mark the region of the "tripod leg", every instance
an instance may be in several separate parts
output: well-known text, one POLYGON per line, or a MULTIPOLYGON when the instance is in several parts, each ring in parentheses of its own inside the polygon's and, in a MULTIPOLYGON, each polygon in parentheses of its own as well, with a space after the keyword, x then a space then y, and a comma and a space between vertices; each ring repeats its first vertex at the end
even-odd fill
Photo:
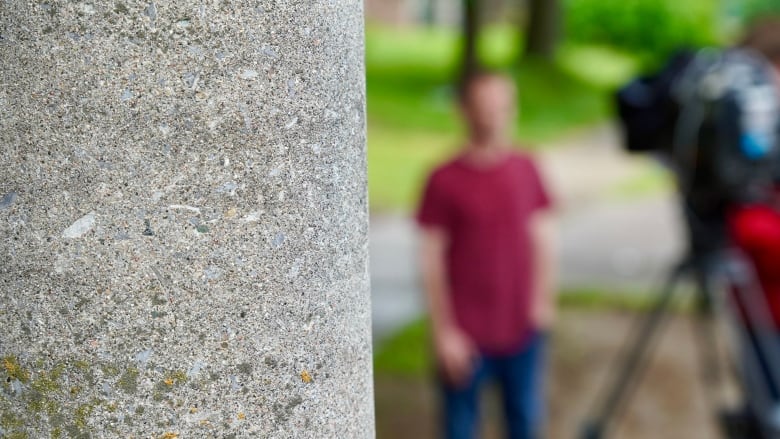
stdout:
POLYGON ((624 399, 628 398, 638 377, 642 374, 641 366, 646 364, 645 358, 650 350, 654 335, 665 316, 677 285, 687 268, 687 264, 683 263, 674 269, 667 280, 650 313, 638 320, 632 337, 624 349, 626 354, 619 366, 617 377, 606 389, 603 405, 597 415, 586 426, 581 439, 598 439, 605 436, 610 421, 619 414, 618 412, 624 399))
POLYGON ((719 274, 722 262, 713 260, 708 263, 715 263, 719 265, 708 265, 706 260, 702 265, 694 266, 694 275, 696 284, 695 313, 691 322, 697 348, 700 378, 715 421, 723 437, 742 437, 735 428, 739 420, 740 415, 727 411, 723 404, 727 400, 724 386, 725 378, 728 374, 729 365, 723 354, 723 345, 719 343, 716 311, 724 306, 722 302, 723 297, 717 295, 717 287, 715 275, 719 274))
POLYGON ((777 419, 777 414, 780 409, 780 353, 777 346, 777 333, 766 297, 756 273, 750 262, 743 259, 740 264, 734 264, 729 271, 730 279, 735 286, 733 295, 734 307, 740 312, 735 321, 735 327, 739 330, 740 360, 742 368, 741 378, 746 405, 754 416, 755 426, 759 433, 752 437, 780 438, 780 423, 777 419))
POLYGON ((696 267, 695 272, 695 280, 697 285, 695 309, 696 315, 694 334, 698 337, 698 348, 703 382, 707 388, 711 388, 721 381, 723 374, 720 368, 718 343, 714 326, 714 294, 713 281, 707 268, 696 267))

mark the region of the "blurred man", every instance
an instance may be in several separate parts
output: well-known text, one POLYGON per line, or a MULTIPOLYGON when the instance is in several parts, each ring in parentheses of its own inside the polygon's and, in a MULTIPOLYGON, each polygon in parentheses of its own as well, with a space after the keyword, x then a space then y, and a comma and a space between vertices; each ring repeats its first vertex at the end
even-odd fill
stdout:
POLYGON ((544 409, 543 393, 546 333, 552 321, 554 310, 552 278, 550 198, 534 163, 530 158, 512 150, 507 134, 516 114, 516 93, 512 80, 502 75, 482 72, 471 77, 463 87, 460 105, 468 130, 468 139, 460 155, 436 169, 429 178, 417 216, 421 231, 421 265, 431 320, 433 340, 443 395, 445 437, 450 438, 474 438, 478 433, 479 391, 488 380, 495 380, 501 388, 509 438, 537 438, 542 436, 544 409))

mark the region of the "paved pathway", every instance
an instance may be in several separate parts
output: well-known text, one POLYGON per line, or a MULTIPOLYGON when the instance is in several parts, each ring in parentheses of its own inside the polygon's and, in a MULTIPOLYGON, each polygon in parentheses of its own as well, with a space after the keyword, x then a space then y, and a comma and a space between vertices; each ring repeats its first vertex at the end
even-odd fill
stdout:
MULTIPOLYGON (((612 126, 605 125, 587 133, 568 139, 540 156, 543 171, 558 201, 560 217, 558 245, 559 283, 566 288, 604 286, 629 290, 650 290, 681 252, 681 234, 674 199, 670 193, 658 193, 629 200, 615 196, 615 188, 648 171, 649 167, 657 166, 645 158, 628 156, 620 150, 616 132, 612 126)), ((371 231, 371 270, 374 329, 375 339, 380 339, 419 316, 424 309, 416 266, 415 229, 409 217, 397 216, 372 216, 371 231)))

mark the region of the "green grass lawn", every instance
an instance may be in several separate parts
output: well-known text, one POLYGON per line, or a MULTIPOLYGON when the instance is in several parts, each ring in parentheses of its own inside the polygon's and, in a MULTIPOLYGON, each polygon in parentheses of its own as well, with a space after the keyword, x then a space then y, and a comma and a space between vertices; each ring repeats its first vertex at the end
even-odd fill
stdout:
MULTIPOLYGON (((454 94, 452 83, 458 61, 459 37, 454 29, 434 28, 391 29, 369 26, 366 32, 366 59, 369 139, 368 162, 370 199, 372 211, 408 210, 414 205, 427 171, 458 148, 463 131, 453 100, 454 94)), ((520 91, 520 110, 515 138, 519 143, 533 146, 605 119, 611 114, 611 91, 636 71, 637 62, 632 58, 603 47, 563 46, 556 62, 530 61, 516 62, 521 38, 512 28, 494 27, 485 31, 479 45, 484 62, 490 66, 506 68, 516 78, 520 91)))

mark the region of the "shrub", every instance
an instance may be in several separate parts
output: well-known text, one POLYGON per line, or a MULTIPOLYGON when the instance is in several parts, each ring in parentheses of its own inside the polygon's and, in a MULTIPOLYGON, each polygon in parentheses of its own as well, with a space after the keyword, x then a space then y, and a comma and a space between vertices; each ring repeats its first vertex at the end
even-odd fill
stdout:
POLYGON ((741 14, 748 22, 755 18, 764 15, 776 15, 780 14, 780 3, 776 0, 744 0, 744 3, 739 4, 742 6, 741 14))

